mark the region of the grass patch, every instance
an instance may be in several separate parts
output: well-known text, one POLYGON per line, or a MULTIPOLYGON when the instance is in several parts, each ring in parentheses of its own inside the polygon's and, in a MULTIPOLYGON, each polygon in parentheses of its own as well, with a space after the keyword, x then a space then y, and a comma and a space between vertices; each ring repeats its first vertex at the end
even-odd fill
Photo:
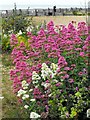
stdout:
POLYGON ((12 81, 10 79, 10 74, 9 76, 10 69, 14 68, 13 67, 12 62, 10 55, 11 54, 7 54, 6 53, 2 54, 2 96, 4 96, 4 99, 2 101, 2 118, 22 118, 26 117, 26 113, 25 112, 19 104, 17 98, 13 92, 12 83, 12 81))

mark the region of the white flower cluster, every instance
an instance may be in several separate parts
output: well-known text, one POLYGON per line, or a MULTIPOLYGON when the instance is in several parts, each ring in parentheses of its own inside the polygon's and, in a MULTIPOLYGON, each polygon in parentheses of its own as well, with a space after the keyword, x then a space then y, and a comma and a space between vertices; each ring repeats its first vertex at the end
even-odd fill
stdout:
POLYGON ((34 89, 30 89, 29 92, 32 92, 33 90, 34 89))
POLYGON ((53 82, 57 83, 58 81, 59 80, 53 79, 53 82))
POLYGON ((32 76, 32 78, 33 82, 32 80, 33 84, 37 84, 39 82, 37 81, 41 79, 41 77, 35 72, 37 71, 33 71, 32 76))
POLYGON ((22 96, 23 101, 24 100, 30 97, 28 96, 30 95, 26 94, 27 92, 27 91, 20 89, 18 92, 17 96, 20 97, 22 96))
POLYGON ((42 66, 41 70, 41 77, 37 74, 35 70, 34 72, 33 70, 32 77, 33 82, 32 80, 33 84, 37 84, 38 82, 38 80, 42 79, 40 78, 42 77, 44 80, 49 77, 53 77, 52 78, 56 75, 58 69, 58 65, 53 63, 51 64, 50 68, 45 64, 47 63, 43 63, 42 66))
POLYGON ((50 83, 41 82, 43 83, 41 85, 45 87, 46 88, 50 86, 50 83))
POLYGON ((31 112, 30 114, 30 118, 39 118, 42 117, 38 114, 34 112, 31 112))
POLYGON ((30 97, 29 96, 27 93, 26 88, 27 90, 29 85, 24 79, 22 82, 22 88, 24 89, 20 89, 18 92, 17 96, 20 97, 22 96, 23 101, 24 100, 30 97))
POLYGON ((90 118, 90 109, 87 109, 87 118, 90 118))
POLYGON ((17 96, 20 97, 22 95, 26 94, 26 91, 21 89, 18 91, 18 92, 17 96))
POLYGON ((25 105, 24 108, 27 109, 30 107, 27 105, 25 105))
MULTIPOLYGON (((22 89, 21 89, 17 92, 17 96, 22 98, 23 101, 27 100, 31 101, 29 102, 34 102, 36 100, 32 98, 30 99, 30 95, 27 93, 29 92, 30 93, 34 90, 33 89, 29 89, 29 85, 24 79, 22 82, 22 89), (28 99, 28 98, 29 98, 29 99, 28 99)), ((27 109, 30 107, 30 106, 26 104, 25 106, 24 104, 24 108, 27 109)))
POLYGON ((29 85, 24 79, 22 82, 22 88, 24 89, 20 89, 17 94, 18 97, 21 97, 21 95, 23 100, 24 100, 30 97, 29 96, 27 93, 26 88, 27 90, 29 85))
POLYGON ((27 99, 28 97, 29 99, 29 95, 28 94, 24 94, 22 97, 23 100, 27 99))
MULTIPOLYGON (((24 108, 27 109, 29 108, 29 105, 24 105, 24 108)), ((34 99, 30 99, 31 102, 34 102, 36 100, 34 99)))
POLYGON ((30 99, 31 102, 34 102, 36 100, 34 99, 30 99))
POLYGON ((29 26, 26 30, 27 32, 31 32, 34 28, 33 26, 29 26))
POLYGON ((54 63, 51 64, 50 68, 46 65, 46 63, 44 63, 42 65, 41 75, 42 77, 45 80, 46 78, 51 77, 53 78, 56 75, 56 72, 58 68, 58 66, 55 64, 54 63), (51 68, 51 69, 50 69, 51 68))
POLYGON ((0 100, 4 99, 4 97, 2 96, 0 96, 0 100))
POLYGON ((54 73, 57 73, 58 67, 58 65, 53 63, 52 62, 50 67, 54 73))
POLYGON ((29 84, 24 80, 22 82, 22 88, 24 89, 28 89, 29 84))
POLYGON ((23 34, 21 30, 17 33, 17 37, 18 36, 23 34))
POLYGON ((43 62, 42 67, 41 75, 44 80, 49 77, 51 76, 53 79, 53 73, 49 67, 44 63, 43 62))
POLYGON ((7 35, 5 34, 2 36, 5 38, 7 38, 7 35))

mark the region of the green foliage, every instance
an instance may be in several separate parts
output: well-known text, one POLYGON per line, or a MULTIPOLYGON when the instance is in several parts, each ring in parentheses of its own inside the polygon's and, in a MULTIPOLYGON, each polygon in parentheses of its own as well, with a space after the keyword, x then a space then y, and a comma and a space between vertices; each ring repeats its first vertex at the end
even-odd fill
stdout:
POLYGON ((29 26, 31 21, 32 21, 32 18, 27 18, 26 15, 23 14, 21 9, 19 10, 20 14, 17 13, 16 4, 14 6, 13 12, 10 16, 4 17, 3 16, 2 23, 2 30, 3 34, 7 34, 7 35, 12 33, 16 33, 16 35, 19 31, 23 32, 26 32, 27 27, 29 26))
POLYGON ((9 119, 7 120, 11 119, 15 119, 14 118, 19 120, 19 119, 23 118, 23 119, 27 116, 28 116, 25 110, 26 109, 22 109, 21 105, 17 104, 19 103, 17 100, 16 96, 13 94, 11 84, 12 86, 12 81, 10 81, 9 74, 10 69, 13 67, 12 62, 10 54, 6 53, 8 54, 5 53, 1 55, 0 53, 0 57, 2 60, 2 64, 0 62, 0 66, 1 65, 3 65, 2 70, 2 85, 3 83, 2 88, 3 88, 2 91, 2 96, 4 96, 4 99, 2 101, 2 105, 3 103, 2 108, 2 120, 9 119), (2 59, 1 57, 2 55, 2 59))
POLYGON ((37 26, 33 24, 32 26, 33 26, 31 29, 31 31, 33 35, 37 35, 37 34, 40 29, 42 24, 40 24, 37 26))
POLYGON ((11 50, 10 43, 10 35, 13 33, 18 34, 21 30, 22 33, 26 33, 27 31, 27 27, 31 25, 32 18, 27 18, 26 14, 25 16, 21 11, 19 15, 18 15, 16 7, 15 7, 12 14, 10 16, 4 17, 2 19, 2 50, 5 51, 10 51, 11 50))
POLYGON ((73 11, 73 15, 77 15, 77 11, 73 11))
POLYGON ((90 16, 90 12, 88 12, 88 16, 90 16))
POLYGON ((27 31, 26 31, 28 26, 31 25, 32 18, 30 18, 30 19, 22 15, 18 16, 19 15, 14 16, 14 14, 10 16, 2 19, 2 50, 5 51, 10 51, 11 50, 10 43, 10 35, 13 33, 17 34, 21 31, 23 35, 24 33, 24 38, 25 36, 25 35, 27 31))
POLYGON ((26 32, 27 27, 30 25, 31 18, 30 20, 26 17, 22 15, 18 16, 18 15, 15 16, 13 15, 10 16, 6 18, 3 18, 2 21, 2 29, 3 33, 8 35, 12 33, 18 33, 21 29, 22 32, 26 32))
POLYGON ((3 52, 7 51, 10 52, 11 51, 10 42, 10 36, 8 35, 2 35, 2 50, 3 52))
POLYGON ((1 44, 1 34, 0 36, 0 46, 1 44))
POLYGON ((28 45, 28 38, 26 34, 27 33, 22 33, 22 34, 17 36, 18 42, 17 46, 21 45, 20 44, 20 43, 24 43, 27 49, 28 45))
POLYGON ((43 23, 39 23, 38 25, 35 24, 33 20, 32 20, 30 28, 31 29, 31 33, 34 35, 38 35, 38 30, 39 32, 41 28, 47 29, 46 28, 46 23, 45 19, 43 23))

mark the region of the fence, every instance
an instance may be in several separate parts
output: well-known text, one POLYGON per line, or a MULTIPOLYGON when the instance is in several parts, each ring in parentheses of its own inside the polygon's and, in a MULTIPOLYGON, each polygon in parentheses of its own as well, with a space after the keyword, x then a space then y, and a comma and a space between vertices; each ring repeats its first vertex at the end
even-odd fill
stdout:
MULTIPOLYGON (((78 11, 82 13, 82 14, 85 13, 85 9, 79 8, 68 8, 70 9, 64 8, 58 8, 57 10, 55 5, 53 8, 54 9, 47 8, 49 9, 20 9, 16 11, 18 15, 23 14, 25 14, 27 16, 55 16, 59 15, 57 16, 62 15, 73 15, 73 11, 77 11, 78 13, 78 11)), ((12 10, 7 10, 1 11, 1 16, 4 17, 10 16, 10 15, 14 13, 14 9, 12 10)))

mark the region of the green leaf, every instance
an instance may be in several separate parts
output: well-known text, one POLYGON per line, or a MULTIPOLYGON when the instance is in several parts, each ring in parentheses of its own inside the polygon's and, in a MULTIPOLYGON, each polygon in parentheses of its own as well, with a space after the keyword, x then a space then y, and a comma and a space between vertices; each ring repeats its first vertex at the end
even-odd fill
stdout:
POLYGON ((80 92, 76 92, 78 93, 75 93, 76 98, 77 97, 81 97, 81 93, 80 92))

